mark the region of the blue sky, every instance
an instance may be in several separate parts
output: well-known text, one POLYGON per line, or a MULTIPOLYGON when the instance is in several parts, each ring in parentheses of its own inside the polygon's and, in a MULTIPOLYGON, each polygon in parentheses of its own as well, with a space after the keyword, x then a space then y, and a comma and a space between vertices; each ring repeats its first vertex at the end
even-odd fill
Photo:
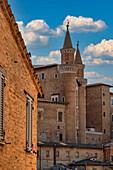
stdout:
POLYGON ((55 1, 51 0, 41 0, 43 1, 35 0, 30 1, 28 0, 9 0, 12 10, 15 15, 16 20, 22 33, 26 43, 29 52, 31 52, 33 64, 43 64, 56 63, 56 62, 60 63, 60 49, 62 48, 65 35, 65 26, 68 18, 70 22, 70 31, 73 47, 76 48, 76 44, 79 39, 80 45, 80 49, 83 60, 86 66, 85 69, 85 75, 88 79, 90 83, 99 82, 103 82, 113 84, 113 73, 112 75, 113 67, 113 11, 112 9, 113 5, 113 1, 111 0, 104 1, 100 0, 90 1, 92 0, 59 0, 55 1))

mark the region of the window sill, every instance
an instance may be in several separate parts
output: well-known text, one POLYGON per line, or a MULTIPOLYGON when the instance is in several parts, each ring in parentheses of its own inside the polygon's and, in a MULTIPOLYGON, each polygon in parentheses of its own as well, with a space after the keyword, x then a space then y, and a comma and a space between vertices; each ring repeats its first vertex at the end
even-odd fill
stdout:
POLYGON ((5 144, 4 140, 2 143, 0 140, 0 145, 5 145, 5 144))

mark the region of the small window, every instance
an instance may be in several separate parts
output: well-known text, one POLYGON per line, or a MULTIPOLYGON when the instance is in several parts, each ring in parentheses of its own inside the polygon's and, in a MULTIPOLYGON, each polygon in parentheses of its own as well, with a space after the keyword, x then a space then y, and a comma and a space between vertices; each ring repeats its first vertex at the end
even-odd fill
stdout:
POLYGON ((57 96, 55 99, 56 103, 58 100, 57 96))
POLYGON ((54 98, 52 98, 52 101, 54 101, 54 98))
POLYGON ((45 76, 44 77, 44 73, 42 73, 42 80, 44 80, 45 76))
POLYGON ((49 157, 49 151, 46 151, 46 157, 49 157))
POLYGON ((60 129, 60 126, 57 126, 57 129, 60 129))
POLYGON ((63 118, 62 119, 63 115, 62 112, 58 112, 58 121, 61 122, 62 122, 63 118))
POLYGON ((103 101, 103 105, 105 105, 105 101, 103 101))
POLYGON ((56 154, 57 157, 59 157, 59 151, 57 151, 56 154))
POLYGON ((104 134, 106 134, 106 130, 104 128, 104 134))
POLYGON ((4 98, 5 84, 5 74, 3 74, 1 70, 2 69, 0 66, 0 142, 3 142, 4 140, 4 98))
POLYGON ((96 168, 93 168, 93 170, 96 170, 96 168))
POLYGON ((65 102, 65 97, 63 95, 62 100, 62 102, 65 102))
POLYGON ((95 158, 97 158, 97 153, 95 153, 95 158))
POLYGON ((111 99, 111 105, 113 105, 113 99, 111 99))
POLYGON ((55 74, 55 78, 59 77, 58 76, 56 72, 55 74))
POLYGON ((37 158, 39 158, 39 150, 37 150, 37 158))
POLYGON ((66 157, 69 157, 69 151, 66 152, 66 157))
POLYGON ((38 77, 38 73, 36 73, 36 77, 38 77))
POLYGON ((43 112, 44 111, 40 110, 38 112, 38 120, 43 120, 43 112))
POLYGON ((85 170, 85 168, 80 169, 83 170, 85 170))
POLYGON ((88 152, 87 154, 86 152, 86 158, 90 157, 89 156, 88 152))
POLYGON ((111 120, 113 123, 113 115, 112 113, 111 120))
POLYGON ((32 119, 33 115, 32 117, 33 103, 33 99, 29 94, 25 92, 26 94, 26 119, 27 117, 26 122, 26 151, 29 151, 27 152, 32 151, 32 134, 33 124, 32 119))
POLYGON ((59 141, 62 141, 62 137, 63 138, 61 133, 60 135, 59 133, 59 141))
POLYGON ((103 96, 105 96, 105 93, 103 93, 103 96))
POLYGON ((79 156, 79 152, 76 152, 76 158, 80 157, 79 156))
POLYGON ((103 116, 105 117, 105 112, 103 112, 103 116))

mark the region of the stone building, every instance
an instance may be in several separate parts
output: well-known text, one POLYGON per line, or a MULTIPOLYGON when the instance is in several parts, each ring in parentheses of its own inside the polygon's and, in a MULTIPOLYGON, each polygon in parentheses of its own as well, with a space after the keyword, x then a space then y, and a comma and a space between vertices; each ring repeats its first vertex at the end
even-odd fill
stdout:
MULTIPOLYGON (((61 64, 39 65, 35 65, 35 70, 40 82, 43 89, 44 95, 43 99, 38 98, 38 142, 39 142, 45 143, 46 147, 45 149, 43 144, 41 147, 44 155, 40 156, 40 151, 39 152, 38 162, 41 160, 43 168, 51 166, 52 162, 54 165, 54 161, 52 155, 49 157, 46 156, 46 151, 50 150, 49 144, 50 146, 54 142, 61 143, 63 142, 65 146, 73 145, 73 151, 71 150, 72 154, 71 161, 75 158, 77 144, 82 146, 78 150, 80 154, 86 152, 89 158, 90 153, 94 154, 95 150, 90 151, 90 147, 94 148, 94 144, 98 147, 103 144, 105 144, 112 141, 111 137, 113 128, 112 122, 112 118, 113 109, 110 103, 110 97, 113 104, 113 95, 110 91, 111 86, 103 83, 87 84, 87 79, 84 78, 84 70, 85 66, 82 61, 81 55, 79 49, 79 42, 77 45, 76 55, 74 57, 75 50, 72 44, 69 31, 69 26, 67 23, 67 29, 63 47, 60 51, 61 53, 61 64), (83 144, 87 147, 87 151, 82 147, 83 144)), ((56 163, 65 163, 66 148, 62 145, 59 149, 59 153, 64 153, 61 160, 56 163)), ((100 161, 104 161, 104 152, 99 150, 103 157, 100 161)), ((40 150, 40 143, 38 143, 38 150, 40 150)), ((86 159, 85 154, 81 159, 86 159)), ((78 159, 75 160, 78 161, 78 159)))
POLYGON ((39 83, 33 68, 30 58, 29 59, 30 54, 28 53, 20 32, 19 33, 18 27, 13 14, 7 0, 0 0, 0 170, 11 170, 15 169, 20 170, 30 169, 35 170, 37 166, 37 107, 37 96, 42 96, 42 90, 39 83))

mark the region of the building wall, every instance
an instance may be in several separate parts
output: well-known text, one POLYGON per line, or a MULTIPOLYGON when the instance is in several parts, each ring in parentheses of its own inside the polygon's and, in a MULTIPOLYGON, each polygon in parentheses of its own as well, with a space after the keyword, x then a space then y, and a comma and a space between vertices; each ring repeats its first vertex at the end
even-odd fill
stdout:
POLYGON ((24 89, 30 95, 34 98, 33 107, 34 107, 33 114, 33 150, 37 152, 37 92, 38 92, 35 84, 33 81, 33 76, 31 76, 30 72, 25 63, 25 59, 23 59, 22 55, 13 36, 13 32, 11 29, 10 22, 8 22, 7 17, 9 20, 8 12, 7 14, 5 7, 2 11, 2 4, 4 8, 4 6, 1 1, 0 4, 0 66, 6 71, 5 84, 6 82, 5 93, 5 106, 4 108, 5 112, 4 121, 5 139, 4 143, 0 143, 0 169, 3 170, 23 169, 30 169, 35 170, 36 168, 37 161, 36 156, 37 155, 33 153, 29 153, 25 151, 26 147, 26 96, 24 92, 24 89), (14 62, 17 61, 16 63, 14 62))
MULTIPOLYGON (((95 156, 95 153, 97 153, 99 160, 103 160, 103 153, 102 149, 97 149, 81 148, 77 148, 61 147, 56 147, 56 152, 59 151, 59 157, 56 157, 56 163, 61 163, 66 165, 67 163, 71 163, 73 161, 78 161, 86 158, 86 153, 90 154, 89 155, 89 157, 95 156), (76 152, 80 153, 79 154, 79 156, 80 157, 76 158, 76 152), (69 157, 66 156, 66 152, 69 152, 69 157)), ((38 146, 39 155, 38 160, 38 167, 40 170, 40 161, 41 163, 41 169, 43 170, 45 168, 49 168, 54 165, 54 150, 52 146, 51 147, 49 146, 41 146, 41 152, 40 151, 40 147, 38 146), (46 156, 46 151, 49 151, 49 157, 46 156), (41 153, 41 157, 40 158, 40 153, 41 153)))
POLYGON ((63 139, 61 140, 65 142, 66 141, 65 130, 65 104, 52 103, 42 102, 38 102, 38 111, 43 110, 42 117, 43 115, 42 119, 39 119, 38 117, 38 141, 53 142, 58 142, 59 140, 59 134, 62 134, 63 139), (58 112, 62 112, 63 116, 62 118, 62 122, 58 121, 58 112))
POLYGON ((110 101, 109 86, 103 85, 97 85, 93 86, 93 85, 91 86, 87 86, 86 89, 86 122, 87 125, 85 126, 88 128, 94 128, 95 130, 95 132, 102 132, 102 138, 101 138, 103 143, 109 142, 110 140, 110 101))

